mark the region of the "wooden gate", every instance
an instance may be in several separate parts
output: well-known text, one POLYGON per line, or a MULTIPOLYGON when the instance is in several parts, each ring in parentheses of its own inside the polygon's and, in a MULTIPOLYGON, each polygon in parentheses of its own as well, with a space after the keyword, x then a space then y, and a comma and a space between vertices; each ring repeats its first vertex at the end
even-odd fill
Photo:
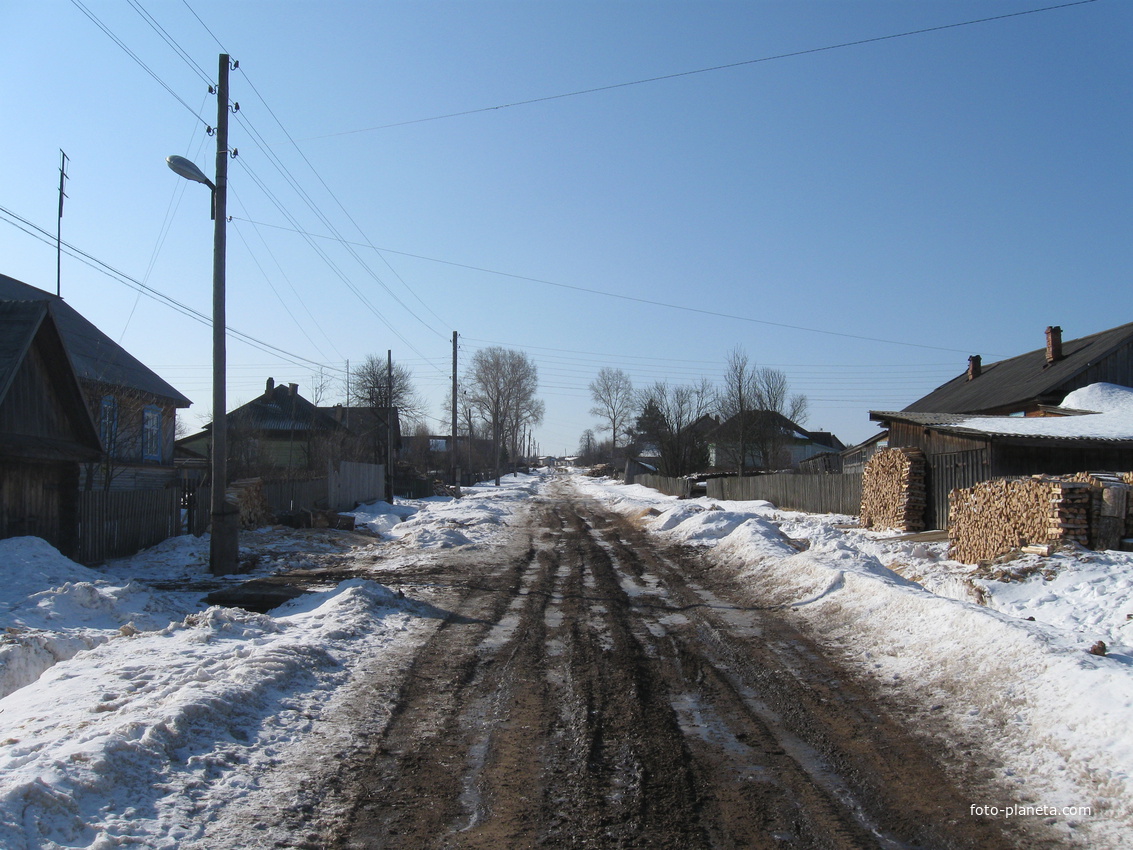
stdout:
POLYGON ((929 460, 927 494, 929 498, 926 510, 926 528, 947 529, 949 507, 948 494, 953 489, 970 487, 990 477, 989 453, 987 449, 972 450, 932 455, 929 460))

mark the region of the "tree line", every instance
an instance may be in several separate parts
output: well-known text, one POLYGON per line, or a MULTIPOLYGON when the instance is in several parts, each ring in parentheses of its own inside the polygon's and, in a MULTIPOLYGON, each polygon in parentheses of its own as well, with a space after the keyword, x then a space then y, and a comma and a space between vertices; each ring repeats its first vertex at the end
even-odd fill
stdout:
POLYGON ((603 368, 589 386, 593 406, 589 412, 600 420, 596 432, 610 435, 603 441, 589 428, 581 436, 579 452, 587 461, 612 460, 651 449, 657 455, 660 474, 677 477, 702 470, 708 466, 710 441, 717 447, 717 464, 744 474, 756 468, 776 468, 784 464, 786 448, 791 438, 790 426, 805 423, 808 404, 805 395, 791 393, 786 376, 781 370, 756 365, 741 348, 736 347, 728 355, 722 380, 718 386, 706 378, 684 385, 661 381, 636 389, 627 373, 618 368, 603 368))

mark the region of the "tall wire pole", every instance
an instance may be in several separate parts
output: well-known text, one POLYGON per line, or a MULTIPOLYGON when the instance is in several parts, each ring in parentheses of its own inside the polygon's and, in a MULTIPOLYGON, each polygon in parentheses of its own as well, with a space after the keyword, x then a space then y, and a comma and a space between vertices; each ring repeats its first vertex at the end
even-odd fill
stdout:
POLYGON ((457 455, 457 413, 458 389, 457 385, 458 351, 458 333, 453 330, 452 339, 453 350, 452 357, 452 395, 451 428, 451 448, 452 482, 453 486, 459 486, 459 475, 457 455))
POLYGON ((220 54, 217 93, 218 104, 215 190, 214 197, 213 329, 213 388, 212 481, 210 499, 212 529, 210 541, 210 570, 215 576, 236 572, 238 564, 238 511, 226 500, 227 476, 226 349, 225 331, 226 327, 225 293, 226 285, 226 195, 229 152, 228 148, 229 76, 230 58, 228 54, 220 54))
POLYGON ((64 151, 60 148, 61 159, 58 206, 57 229, 57 296, 61 296, 61 222, 63 215, 65 192, 65 182, 67 178, 66 167, 68 158, 64 151))

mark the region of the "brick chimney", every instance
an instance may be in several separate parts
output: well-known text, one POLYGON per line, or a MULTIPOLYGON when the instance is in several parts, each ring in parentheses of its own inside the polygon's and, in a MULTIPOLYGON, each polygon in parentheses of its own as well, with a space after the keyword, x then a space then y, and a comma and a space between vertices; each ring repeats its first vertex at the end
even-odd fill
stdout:
POLYGON ((264 397, 269 400, 273 394, 275 385, 273 377, 268 377, 266 381, 266 387, 264 397))
POLYGON ((298 383, 289 383, 288 387, 289 395, 293 397, 298 394, 298 383))
POLYGON ((968 367, 967 380, 970 381, 980 376, 982 372, 982 359, 980 355, 971 355, 968 360, 968 367))
POLYGON ((1060 326, 1048 326, 1045 331, 1046 335, 1046 361, 1047 365, 1053 364, 1063 358, 1062 347, 1062 330, 1060 326))

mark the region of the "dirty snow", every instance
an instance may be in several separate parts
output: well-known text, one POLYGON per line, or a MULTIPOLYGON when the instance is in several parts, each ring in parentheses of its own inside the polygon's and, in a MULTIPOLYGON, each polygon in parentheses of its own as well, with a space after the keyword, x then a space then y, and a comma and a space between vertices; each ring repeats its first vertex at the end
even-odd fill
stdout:
MULTIPOLYGON (((207 575, 208 540, 185 537, 94 570, 75 565, 34 537, 0 541, 0 629, 0 846, 5 848, 268 847, 291 840, 283 814, 303 805, 302 774, 328 762, 329 746, 349 748, 348 729, 335 722, 356 698, 352 688, 402 670, 443 613, 389 591, 400 567, 444 548, 491 546, 508 538, 514 517, 547 484, 544 476, 522 476, 467 490, 464 498, 365 505, 354 514, 371 539, 273 528, 240 536, 260 575, 314 566, 318 554, 337 553, 371 574, 298 599, 266 615, 203 605, 208 591, 248 577, 214 578, 207 575)), ((945 747, 976 741, 994 760, 997 786, 1036 806, 1091 807, 1090 814, 1043 816, 1073 847, 1114 848, 1133 846, 1133 562, 1129 553, 1065 551, 1045 559, 1026 555, 991 572, 947 560, 944 543, 893 539, 851 527, 854 518, 782 511, 767 502, 680 501, 641 487, 574 476, 580 488, 665 539, 697 547, 771 598, 879 687, 951 731, 945 747), (1085 651, 1100 639, 1109 647, 1105 658, 1085 651)), ((1014 801, 1004 792, 971 803, 1002 807, 1014 801)))
MULTIPOLYGON (((886 534, 856 529, 854 517, 781 511, 766 502, 728 502, 704 498, 680 501, 640 486, 579 477, 583 490, 663 538, 708 549, 716 561, 732 568, 865 675, 933 721, 943 720, 951 731, 943 746, 975 741, 995 762, 998 787, 1009 788, 1028 805, 1054 807, 1060 814, 1041 816, 1074 847, 1119 848, 1133 846, 1133 553, 1065 551, 1046 558, 1028 555, 989 571, 947 560, 945 542, 886 539, 886 534), (1109 653, 1102 657, 1087 652, 1100 639, 1109 653)), ((971 804, 1004 808, 1012 801, 990 797, 971 804)))

